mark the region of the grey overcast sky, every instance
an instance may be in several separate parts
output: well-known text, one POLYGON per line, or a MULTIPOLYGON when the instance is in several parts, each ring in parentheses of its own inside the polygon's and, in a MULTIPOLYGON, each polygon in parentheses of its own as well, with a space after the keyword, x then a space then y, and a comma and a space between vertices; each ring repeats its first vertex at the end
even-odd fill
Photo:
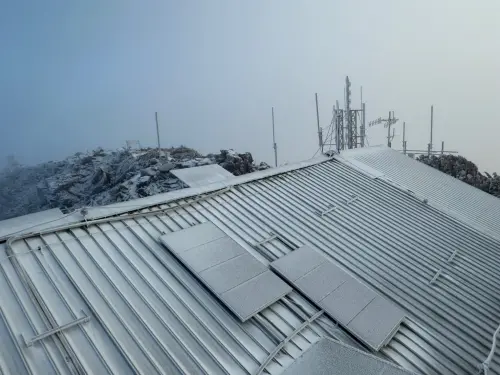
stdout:
MULTIPOLYGON (((337 98, 342 104, 345 74, 351 77, 354 103, 359 103, 359 85, 363 86, 368 121, 387 114, 390 109, 407 124, 408 148, 425 148, 429 137, 430 104, 435 106, 435 143, 445 140, 446 149, 454 149, 477 163, 482 170, 500 171, 500 162, 496 158, 500 132, 500 116, 497 106, 500 94, 500 0, 345 0, 260 0, 244 1, 88 0, 79 2, 58 0, 6 0, 0 13, 0 158, 13 153, 23 163, 33 163, 60 158, 96 147, 113 148, 123 146, 126 139, 138 139, 142 144, 155 145, 154 111, 159 111, 162 145, 185 144, 206 153, 230 147, 240 151, 251 151, 257 159, 272 162, 271 107, 275 108, 280 163, 310 158, 317 151, 314 93, 319 95, 321 124, 325 127, 330 123, 332 106, 337 98)), ((381 126, 367 130, 371 145, 384 143, 385 130, 381 126)), ((397 124, 394 145, 400 148, 402 128, 397 124)))

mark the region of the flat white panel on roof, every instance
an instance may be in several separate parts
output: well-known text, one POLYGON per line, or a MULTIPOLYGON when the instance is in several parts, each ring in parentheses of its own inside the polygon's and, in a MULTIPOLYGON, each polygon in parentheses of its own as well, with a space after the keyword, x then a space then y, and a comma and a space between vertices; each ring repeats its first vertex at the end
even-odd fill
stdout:
POLYGON ((224 237, 192 248, 179 254, 179 255, 185 263, 189 264, 192 269, 196 272, 201 272, 209 268, 223 263, 239 255, 245 254, 246 252, 242 247, 233 240, 228 237, 224 237))
POLYGON ((293 290, 292 288, 271 272, 261 263, 247 252, 240 245, 211 223, 205 223, 193 227, 161 236, 161 242, 213 292, 232 311, 244 322, 248 319, 293 290))
POLYGON ((302 247, 271 263, 271 268, 280 274, 310 299, 320 307, 329 315, 366 344, 375 350, 379 350, 395 333, 404 317, 403 312, 381 296, 332 263, 324 256, 307 246, 302 247))
POLYGON ((269 270, 268 270, 222 294, 221 299, 227 303, 240 318, 243 322, 249 318, 287 294, 293 290, 269 270))
POLYGON ((166 246, 176 253, 179 253, 195 247, 215 240, 226 236, 226 234, 217 227, 211 223, 203 223, 192 227, 187 230, 182 230, 170 233, 167 235, 162 237, 162 240, 166 246))
POLYGON ((190 187, 198 187, 207 185, 218 182, 224 181, 235 177, 232 174, 217 164, 213 164, 209 165, 182 169, 173 170, 170 172, 190 187))
POLYGON ((333 290, 337 288, 351 278, 347 273, 339 269, 338 272, 332 272, 332 270, 329 262, 324 262, 313 270, 313 271, 306 274, 295 282, 304 292, 314 300, 321 300, 327 296, 333 290))
POLYGON ((325 338, 320 340, 313 345, 300 357, 295 360, 282 374, 285 375, 321 375, 325 374, 338 375, 407 375, 413 373, 402 368, 339 342, 325 338))
POLYGON ((355 317, 376 297, 376 293, 353 278, 352 277, 334 290, 319 302, 319 305, 327 311, 331 311, 335 313, 335 319, 345 326, 355 317))
POLYGON ((261 263, 250 254, 245 252, 245 253, 236 257, 232 258, 213 267, 211 267, 200 273, 200 275, 206 282, 214 287, 214 289, 222 293, 237 286, 246 281, 267 270, 261 263))
POLYGON ((325 262, 326 259, 321 255, 307 246, 303 246, 298 249, 289 253, 287 255, 272 263, 273 268, 278 268, 281 274, 286 274, 287 280, 294 281, 301 277, 321 264, 325 262))
POLYGON ((393 335, 395 333, 404 317, 404 313, 398 308, 385 299, 380 296, 378 296, 370 303, 353 319, 349 322, 348 327, 352 332, 358 332, 362 333, 365 341, 372 346, 384 345, 393 335))

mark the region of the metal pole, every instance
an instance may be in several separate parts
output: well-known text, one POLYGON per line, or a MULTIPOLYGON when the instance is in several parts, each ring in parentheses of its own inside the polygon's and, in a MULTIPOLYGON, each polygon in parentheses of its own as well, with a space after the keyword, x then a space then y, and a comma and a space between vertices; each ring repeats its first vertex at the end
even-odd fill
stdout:
POLYGON ((160 140, 159 128, 158 119, 158 114, 156 111, 155 113, 156 127, 157 133, 158 151, 158 156, 159 158, 161 156, 160 151, 161 153, 160 140))
POLYGON ((405 132, 405 122, 403 122, 403 143, 402 141, 403 145, 403 152, 406 156, 406 147, 405 132))
POLYGON ((387 142, 387 146, 390 147, 391 147, 391 143, 390 136, 391 136, 390 132, 392 119, 391 118, 391 111, 389 111, 389 115, 387 125, 388 123, 388 129, 387 142))
POLYGON ((442 156, 444 153, 444 141, 442 141, 441 154, 442 156))
POLYGON ((316 92, 315 95, 316 109, 317 125, 318 131, 319 147, 321 150, 322 155, 323 153, 323 147, 322 132, 320 126, 319 114, 318 103, 318 96, 316 92))
POLYGON ((366 117, 365 112, 366 108, 365 103, 362 103, 362 119, 361 138, 361 147, 364 147, 365 141, 366 130, 365 123, 366 117))
POLYGON ((336 143, 337 153, 341 152, 339 151, 344 149, 343 145, 344 143, 343 137, 343 133, 341 127, 344 124, 341 124, 340 119, 340 109, 338 99, 336 102, 335 113, 336 143))
POLYGON ((350 93, 351 95, 350 88, 350 82, 348 76, 346 76, 346 93, 345 108, 346 112, 345 113, 347 124, 347 132, 348 140, 347 144, 349 150, 353 148, 353 128, 351 112, 351 107, 350 109, 351 102, 350 93))
POLYGON ((434 150, 433 149, 433 105, 431 105, 431 120, 430 137, 430 151, 434 150))
POLYGON ((277 149, 277 145, 275 141, 275 131, 274 114, 274 107, 272 107, 272 121, 273 139, 273 144, 275 160, 275 166, 276 168, 278 164, 277 149))

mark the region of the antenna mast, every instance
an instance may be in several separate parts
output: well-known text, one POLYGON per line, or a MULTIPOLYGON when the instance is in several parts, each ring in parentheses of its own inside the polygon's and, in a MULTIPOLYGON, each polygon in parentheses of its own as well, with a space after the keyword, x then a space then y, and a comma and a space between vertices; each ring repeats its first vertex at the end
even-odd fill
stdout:
POLYGON ((275 139, 275 132, 274 113, 274 107, 272 107, 272 122, 273 140, 273 145, 275 160, 275 167, 279 166, 278 165, 277 149, 277 145, 275 139))
POLYGON ((319 113, 318 104, 318 96, 316 92, 315 95, 316 109, 317 125, 318 131, 319 147, 321 150, 321 154, 323 154, 323 147, 322 130, 320 127, 319 113))
POLYGON ((158 114, 159 113, 155 112, 155 116, 156 126, 157 134, 158 152, 158 156, 160 159, 161 155, 160 138, 159 129, 158 118, 158 114))
POLYGON ((431 117, 430 138, 430 142, 428 148, 428 157, 433 151, 433 105, 431 105, 431 117))
POLYGON ((403 122, 403 142, 402 140, 403 154, 407 155, 406 154, 406 145, 405 128, 405 122, 403 122))

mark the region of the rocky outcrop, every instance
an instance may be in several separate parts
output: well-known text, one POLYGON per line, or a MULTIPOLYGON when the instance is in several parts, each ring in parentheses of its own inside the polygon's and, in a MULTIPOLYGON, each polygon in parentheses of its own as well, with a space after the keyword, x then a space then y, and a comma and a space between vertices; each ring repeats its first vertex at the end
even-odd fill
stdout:
POLYGON ((153 195, 186 187, 170 171, 174 169, 186 168, 217 163, 235 175, 240 175, 269 168, 266 163, 255 164, 252 155, 248 153, 239 154, 232 150, 223 150, 218 154, 202 155, 192 149, 185 147, 163 149, 160 156, 157 149, 143 149, 134 151, 122 149, 114 151, 106 151, 100 148, 86 154, 78 153, 62 161, 44 163, 36 166, 20 167, 11 167, 0 173, 0 220, 57 207, 70 211, 81 207, 110 204, 153 195))

